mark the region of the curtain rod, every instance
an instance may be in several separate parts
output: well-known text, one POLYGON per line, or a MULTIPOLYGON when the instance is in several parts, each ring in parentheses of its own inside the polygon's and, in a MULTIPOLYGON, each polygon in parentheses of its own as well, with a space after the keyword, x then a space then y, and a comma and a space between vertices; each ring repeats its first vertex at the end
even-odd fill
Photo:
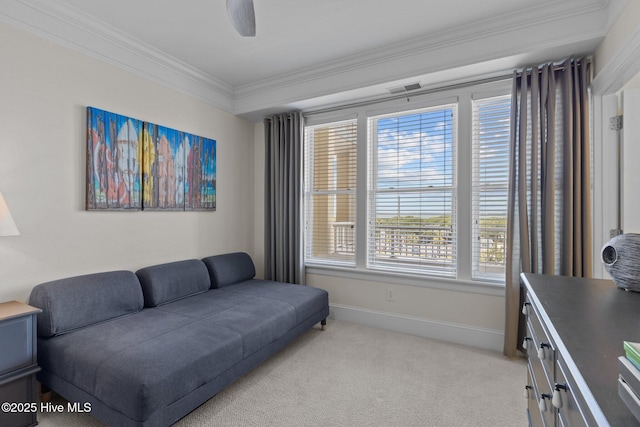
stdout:
MULTIPOLYGON (((552 63, 554 62, 549 63, 553 68, 554 71, 561 71, 566 70, 567 66, 563 64, 565 64, 566 60, 565 60, 560 63, 552 63)), ((586 57, 586 64, 589 65, 592 63, 591 57, 589 56, 590 57, 586 57)), ((575 61, 575 59, 573 59, 574 62, 576 66, 581 67, 582 62, 580 61, 575 61)), ((543 65, 538 65, 537 68, 538 72, 541 72, 545 64, 541 64, 543 65)), ((527 68, 533 68, 533 66, 529 67, 527 67, 526 72, 528 74, 532 74, 530 73, 534 70, 527 68)), ((522 71, 524 72, 525 70, 523 67, 522 71)))
POLYGON ((373 99, 355 102, 332 107, 323 108, 315 110, 310 110, 303 112, 303 116, 309 116, 358 107, 373 105, 389 101, 404 99, 416 96, 421 96, 449 90, 462 88, 476 85, 496 82, 509 79, 513 77, 513 74, 508 74, 472 81, 433 88, 408 92, 401 94, 373 99))
MULTIPOLYGON (((302 113, 304 117, 333 112, 353 108, 374 105, 383 102, 405 99, 409 97, 427 95, 443 91, 463 88, 480 84, 486 84, 513 78, 513 71, 512 73, 477 80, 422 90, 418 90, 396 95, 383 97, 344 104, 336 106, 309 110, 302 113)), ((551 63, 555 71, 566 69, 563 61, 557 64, 551 63)), ((587 59, 587 65, 592 63, 590 55, 587 59)), ((530 75, 531 70, 525 72, 530 75)), ((542 72, 539 66, 537 71, 542 72)), ((576 62, 579 66, 582 62, 576 62)))

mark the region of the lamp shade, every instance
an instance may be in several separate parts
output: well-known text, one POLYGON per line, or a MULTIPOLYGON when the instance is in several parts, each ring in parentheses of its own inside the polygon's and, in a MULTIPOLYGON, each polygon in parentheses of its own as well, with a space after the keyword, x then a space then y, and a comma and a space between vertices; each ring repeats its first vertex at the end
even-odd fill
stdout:
POLYGON ((20 234, 14 221, 7 205, 1 192, 0 195, 0 236, 12 236, 20 234))

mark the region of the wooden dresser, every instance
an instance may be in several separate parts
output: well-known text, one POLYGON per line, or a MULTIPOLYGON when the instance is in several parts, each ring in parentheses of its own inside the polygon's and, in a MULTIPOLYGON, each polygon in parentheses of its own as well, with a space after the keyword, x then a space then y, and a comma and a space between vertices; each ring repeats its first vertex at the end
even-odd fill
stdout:
POLYGON ((639 426, 640 424, 618 395, 618 357, 624 355, 623 341, 640 342, 640 293, 625 291, 616 287, 612 281, 529 274, 522 274, 521 281, 525 291, 523 311, 527 318, 527 327, 525 340, 528 359, 528 374, 525 392, 528 398, 528 413, 530 426, 639 426))

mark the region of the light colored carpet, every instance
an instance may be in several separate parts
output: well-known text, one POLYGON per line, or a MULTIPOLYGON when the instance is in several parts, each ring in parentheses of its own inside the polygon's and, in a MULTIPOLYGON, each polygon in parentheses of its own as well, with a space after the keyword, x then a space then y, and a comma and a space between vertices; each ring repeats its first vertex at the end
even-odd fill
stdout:
MULTIPOLYGON (((524 359, 508 359, 498 353, 381 330, 351 323, 329 320, 327 330, 323 332, 317 327, 308 332, 276 355, 205 403, 175 425, 180 427, 201 426, 395 426, 527 426, 526 403, 522 391, 526 381, 526 363, 524 359)), ((87 414, 39 414, 40 427, 103 426, 87 414)), ((57 395, 54 402, 63 402, 57 395)))

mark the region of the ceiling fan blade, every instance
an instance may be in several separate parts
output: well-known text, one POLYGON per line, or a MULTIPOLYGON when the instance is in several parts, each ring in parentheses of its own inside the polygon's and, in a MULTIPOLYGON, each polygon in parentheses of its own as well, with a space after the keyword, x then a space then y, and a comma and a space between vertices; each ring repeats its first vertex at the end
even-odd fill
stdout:
POLYGON ((255 36, 256 32, 255 16, 254 9, 253 0, 226 0, 227 12, 233 26, 241 36, 247 37, 251 37, 255 36))

